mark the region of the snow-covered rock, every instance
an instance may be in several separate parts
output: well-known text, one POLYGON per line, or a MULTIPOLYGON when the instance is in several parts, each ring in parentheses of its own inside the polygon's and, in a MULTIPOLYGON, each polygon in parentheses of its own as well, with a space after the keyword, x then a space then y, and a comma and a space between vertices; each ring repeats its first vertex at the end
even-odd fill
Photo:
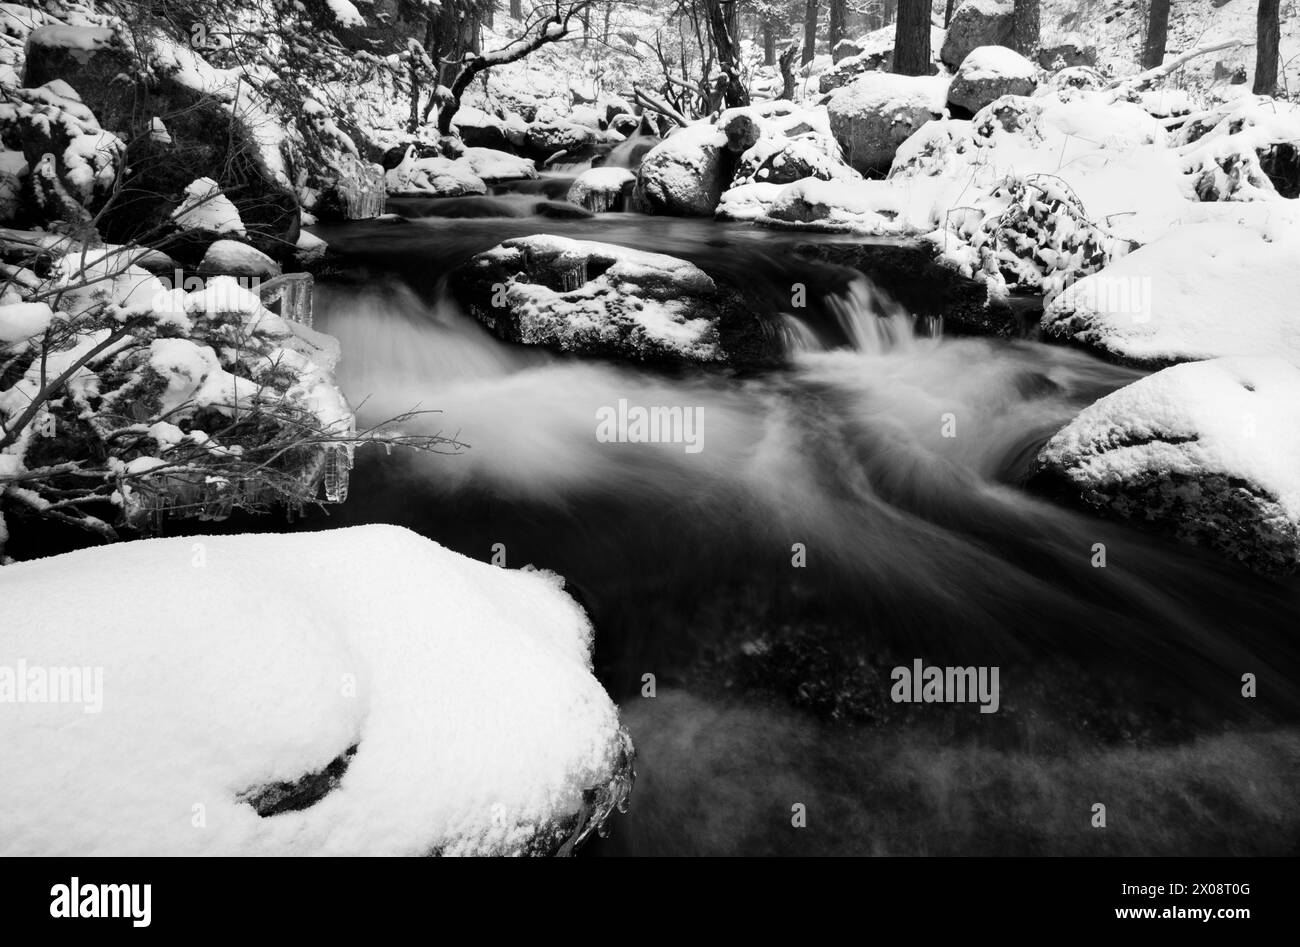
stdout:
POLYGON ((962 62, 948 90, 948 101, 972 114, 1004 95, 1029 96, 1036 90, 1038 69, 1032 62, 1011 49, 999 46, 981 46, 971 51, 962 62))
POLYGON ((474 315, 500 336, 510 341, 543 346, 577 354, 644 361, 748 364, 772 361, 780 355, 775 334, 765 331, 760 317, 743 304, 737 291, 718 284, 695 265, 674 257, 590 241, 540 235, 509 240, 472 258, 452 275, 451 288, 474 315))
POLYGON ((578 152, 593 145, 600 137, 593 128, 575 122, 563 121, 545 121, 533 123, 529 126, 523 142, 524 151, 530 157, 542 162, 560 153, 571 153, 578 152))
POLYGON ((1287 198, 1300 197, 1300 105, 1263 96, 1245 96, 1197 116, 1178 130, 1176 142, 1183 168, 1198 199, 1205 201, 1233 200, 1238 201, 1268 200, 1280 195, 1287 198))
POLYGON ((489 184, 504 181, 537 177, 537 169, 533 160, 494 149, 479 147, 467 147, 459 160, 464 162, 476 177, 489 184))
POLYGON ((439 197, 455 197, 487 193, 487 187, 484 181, 474 173, 472 166, 466 159, 451 159, 441 156, 417 157, 415 145, 406 148, 402 161, 386 172, 387 189, 390 195, 413 195, 439 197))
POLYGON ((233 240, 224 239, 216 241, 209 246, 203 257, 199 267, 199 273, 203 275, 228 275, 242 277, 268 279, 280 274, 281 269, 275 261, 252 246, 233 240))
POLYGON ((940 53, 941 61, 952 69, 957 69, 970 52, 980 46, 1007 46, 1011 42, 1014 23, 1014 0, 964 0, 953 13, 940 53))
POLYGON ((244 236, 246 232, 237 207, 222 193, 218 183, 207 177, 192 181, 186 188, 181 202, 171 214, 172 221, 180 230, 196 231, 213 236, 244 236))
POLYGON ((1219 358, 1167 368, 1119 390, 1088 407, 1044 446, 1037 460, 1041 482, 1098 510, 1167 530, 1184 541, 1207 545, 1264 573, 1292 572, 1300 559, 1300 368, 1280 358, 1219 358))
POLYGON ((567 194, 567 200, 595 213, 624 210, 636 181, 636 175, 627 169, 618 167, 596 167, 583 172, 574 181, 567 194))
POLYGON ((1180 362, 1239 355, 1278 356, 1300 367, 1300 314, 1295 305, 1300 296, 1300 230, 1282 227, 1272 239, 1265 239, 1259 228, 1227 223, 1202 223, 1182 226, 1066 289, 1046 307, 1042 320, 1044 336, 1085 346, 1113 359, 1140 366, 1162 366, 1180 362))
POLYGON ((467 147, 477 147, 504 150, 509 144, 504 129, 504 122, 495 116, 467 105, 462 105, 457 111, 452 123, 452 127, 467 147))
POLYGON ((1060 38, 1049 45, 1045 45, 1039 49, 1036 60, 1045 69, 1056 71, 1074 67, 1095 67, 1097 60, 1097 48, 1077 34, 1070 34, 1060 38))
POLYGON ((733 178, 733 186, 750 183, 785 184, 811 177, 826 180, 857 180, 861 176, 841 158, 839 145, 832 136, 811 132, 792 138, 781 136, 764 136, 742 154, 733 178))
POLYGON ((28 671, 23 703, 6 695, 0 728, 7 763, 0 774, 3 855, 485 855, 566 853, 627 799, 632 751, 612 702, 591 673, 592 627, 554 574, 510 571, 470 560, 398 527, 368 526, 313 533, 168 538, 92 549, 0 568, 0 624, 6 636, 0 687, 13 691, 16 660, 28 671), (32 674, 71 668, 80 687, 58 702, 33 695, 32 674))
POLYGON ((723 180, 722 156, 727 140, 717 127, 707 122, 700 122, 677 131, 645 153, 638 171, 637 198, 642 207, 650 213, 686 216, 707 216, 712 215, 728 182, 723 180))
POLYGON ((860 173, 878 173, 888 169, 899 146, 919 128, 944 113, 948 84, 947 77, 914 77, 885 73, 865 73, 832 95, 827 105, 831 129, 849 164, 860 173))
POLYGON ((45 332, 53 320, 55 315, 46 302, 18 302, 0 306, 0 344, 10 344, 28 339, 45 332))
POLYGON ((916 235, 928 232, 933 225, 932 207, 935 185, 930 182, 908 187, 881 180, 829 181, 810 177, 785 186, 774 196, 758 222, 768 225, 870 235, 916 235))

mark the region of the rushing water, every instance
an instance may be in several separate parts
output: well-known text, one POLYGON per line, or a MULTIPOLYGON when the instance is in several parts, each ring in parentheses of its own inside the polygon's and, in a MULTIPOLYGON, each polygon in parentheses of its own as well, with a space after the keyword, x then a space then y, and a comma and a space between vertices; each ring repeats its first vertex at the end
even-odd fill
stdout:
POLYGON ((440 411, 415 423, 472 445, 460 456, 396 454, 361 461, 350 502, 330 512, 330 525, 396 521, 483 561, 502 548, 510 567, 531 563, 563 574, 597 628, 596 671, 622 709, 640 752, 634 807, 601 852, 1100 852, 1279 851, 1297 846, 1295 817, 1276 813, 1272 795, 1293 784, 1300 756, 1289 728, 1297 710, 1296 583, 1262 581, 1203 552, 1033 496, 1022 484, 1039 446, 1082 407, 1139 376, 1077 351, 1027 342, 943 337, 937 322, 920 325, 858 273, 797 259, 787 236, 713 222, 566 213, 555 181, 491 198, 400 204, 409 221, 376 221, 320 230, 348 262, 347 274, 319 283, 315 324, 342 340, 341 385, 371 423, 417 406, 440 411), (779 372, 656 371, 507 345, 486 332, 445 294, 444 275, 471 254, 509 237, 541 232, 601 240, 684 256, 745 286, 784 328, 793 363, 779 372), (1003 711, 984 717, 971 706, 915 709, 901 715, 885 701, 889 668, 916 658, 929 664, 1000 666, 1003 711), (699 410, 703 446, 603 443, 596 438, 597 411, 620 403, 699 410), (1089 832, 1090 805, 1136 798, 1144 815, 1122 814, 1109 837, 1089 832), (809 286, 808 307, 790 308, 791 282, 809 286), (1261 696, 1242 699, 1240 676, 1256 673, 1261 696), (793 804, 808 805, 808 829, 791 828, 793 804), (1222 812, 1234 813, 1236 836, 1219 825, 1222 812), (656 697, 643 697, 647 673, 655 675, 656 697))

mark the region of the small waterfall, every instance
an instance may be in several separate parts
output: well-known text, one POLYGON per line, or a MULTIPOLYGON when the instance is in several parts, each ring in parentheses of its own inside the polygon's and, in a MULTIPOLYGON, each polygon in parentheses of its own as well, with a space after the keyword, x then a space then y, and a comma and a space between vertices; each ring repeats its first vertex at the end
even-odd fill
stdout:
POLYGON ((804 321, 790 314, 782 314, 779 330, 784 340, 784 348, 786 352, 793 354, 824 351, 824 347, 814 333, 804 321))
POLYGON ((883 294, 865 276, 855 276, 843 293, 827 296, 826 304, 855 350, 869 354, 880 354, 909 346, 916 339, 912 317, 896 303, 883 294))
POLYGON ((855 276, 842 293, 829 295, 826 299, 827 306, 855 350, 868 354, 877 354, 914 348, 918 339, 943 337, 943 316, 914 316, 864 276, 855 276))

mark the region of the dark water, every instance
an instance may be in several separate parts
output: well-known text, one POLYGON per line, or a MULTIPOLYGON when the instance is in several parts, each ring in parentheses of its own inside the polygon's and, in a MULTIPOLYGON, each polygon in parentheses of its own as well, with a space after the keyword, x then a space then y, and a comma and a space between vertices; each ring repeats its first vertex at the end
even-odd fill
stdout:
POLYGON ((1262 580, 1205 553, 1038 498, 1021 486, 1038 447, 1082 407, 1139 376, 1076 351, 1031 343, 935 337, 855 272, 806 262, 792 253, 793 237, 739 226, 618 214, 585 219, 532 213, 545 188, 532 193, 390 207, 410 217, 319 230, 346 258, 345 274, 318 284, 316 324, 343 342, 342 387, 372 423, 416 406, 442 411, 419 422, 473 445, 462 456, 380 454, 360 459, 349 503, 305 526, 396 522, 485 561, 499 544, 512 568, 529 563, 562 573, 597 628, 596 672, 617 701, 640 752, 634 806, 597 853, 1279 853, 1300 848, 1293 792, 1300 766, 1295 620, 1300 584, 1262 580), (510 346, 489 335, 444 294, 442 277, 465 258, 506 238, 542 232, 673 253, 741 283, 787 334, 792 367, 761 375, 685 370, 667 373, 510 346), (933 665, 1000 666, 1002 709, 985 716, 972 705, 904 707, 888 701, 889 669, 918 657, 933 665), (620 402, 702 409, 702 446, 600 443, 595 414, 620 402), (809 286, 809 306, 790 308, 791 282, 809 286), (1090 827, 1092 804, 1109 806, 1107 829, 1090 827), (1258 676, 1259 697, 1241 697, 1241 674, 1258 676), (793 805, 806 806, 807 827, 791 826, 793 805), (1106 567, 1093 566, 1096 543, 1105 544, 1106 567), (642 697, 646 674, 654 675, 656 697, 642 697))

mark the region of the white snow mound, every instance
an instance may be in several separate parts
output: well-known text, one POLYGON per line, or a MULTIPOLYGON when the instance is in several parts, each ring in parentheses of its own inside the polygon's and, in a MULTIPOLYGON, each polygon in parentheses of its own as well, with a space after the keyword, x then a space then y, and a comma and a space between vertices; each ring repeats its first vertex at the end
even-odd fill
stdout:
POLYGON ((0 697, 7 667, 103 669, 96 713, 90 703, 0 702, 0 855, 389 855, 518 853, 542 830, 581 811, 583 789, 609 783, 623 745, 616 709, 590 671, 590 623, 553 574, 491 568, 397 527, 369 526, 312 533, 155 539, 93 549, 0 568, 0 697), (241 795, 322 771, 353 746, 357 750, 336 786, 309 807, 261 817, 241 795))

